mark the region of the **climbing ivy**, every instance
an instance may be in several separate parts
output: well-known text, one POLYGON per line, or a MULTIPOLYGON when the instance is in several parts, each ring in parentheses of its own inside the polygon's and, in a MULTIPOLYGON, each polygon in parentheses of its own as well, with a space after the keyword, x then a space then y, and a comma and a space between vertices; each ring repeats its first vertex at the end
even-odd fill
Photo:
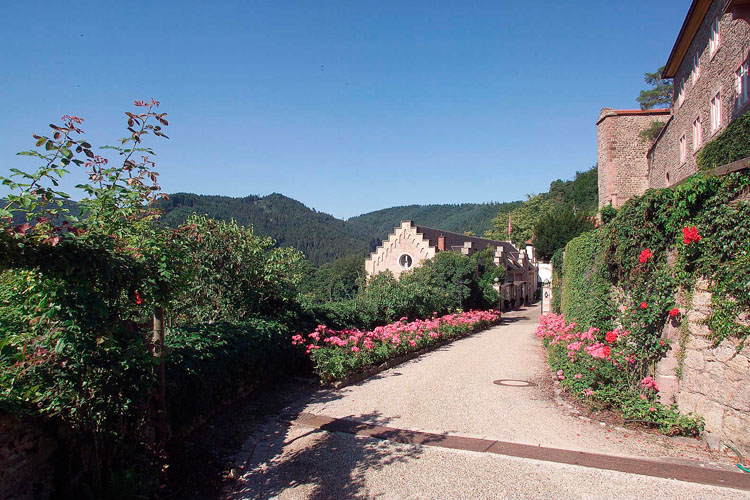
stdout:
POLYGON ((750 332, 746 319, 750 309, 750 205, 747 198, 750 173, 743 171, 720 177, 698 174, 675 189, 648 190, 643 196, 630 200, 600 232, 603 240, 603 256, 610 284, 623 292, 625 309, 616 320, 626 327, 652 340, 657 339, 668 318, 668 311, 675 307, 674 298, 678 290, 691 291, 699 277, 706 279, 713 296, 713 311, 706 321, 716 343, 732 336, 741 339, 740 350, 750 332), (638 260, 645 248, 653 255, 644 264, 638 260), (691 240, 684 232, 693 230, 691 240))
POLYGON ((750 113, 746 113, 734 121, 715 139, 705 145, 697 155, 697 162, 700 169, 705 170, 713 168, 733 162, 750 156, 750 113))

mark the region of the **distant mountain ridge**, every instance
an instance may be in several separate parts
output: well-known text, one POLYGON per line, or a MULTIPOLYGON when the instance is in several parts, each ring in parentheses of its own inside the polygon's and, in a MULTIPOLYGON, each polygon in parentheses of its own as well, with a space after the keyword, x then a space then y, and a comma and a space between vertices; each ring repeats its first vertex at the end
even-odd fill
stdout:
POLYGON ((166 212, 162 220, 173 228, 184 222, 192 213, 206 214, 216 219, 227 220, 233 219, 241 225, 252 225, 256 234, 273 237, 279 246, 292 246, 302 251, 311 262, 318 265, 352 254, 368 254, 403 220, 412 220, 418 224, 462 233, 468 231, 480 236, 490 229, 492 219, 502 210, 509 211, 521 205, 522 202, 444 205, 411 205, 380 210, 344 220, 313 210, 298 201, 275 192, 267 196, 250 196, 239 198, 214 195, 200 195, 189 193, 174 193, 166 200, 161 200, 158 205, 166 212))

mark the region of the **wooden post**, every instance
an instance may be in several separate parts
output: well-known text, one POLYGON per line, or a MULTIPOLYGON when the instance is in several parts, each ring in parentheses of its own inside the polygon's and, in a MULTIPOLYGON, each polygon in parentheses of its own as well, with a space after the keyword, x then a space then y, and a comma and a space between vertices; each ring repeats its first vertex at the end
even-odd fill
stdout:
POLYGON ((157 413, 157 442, 161 448, 168 439, 168 428, 166 406, 165 371, 164 349, 165 337, 164 314, 163 308, 158 306, 154 308, 153 323, 153 335, 152 340, 154 357, 159 360, 157 371, 157 405, 156 409, 157 413))

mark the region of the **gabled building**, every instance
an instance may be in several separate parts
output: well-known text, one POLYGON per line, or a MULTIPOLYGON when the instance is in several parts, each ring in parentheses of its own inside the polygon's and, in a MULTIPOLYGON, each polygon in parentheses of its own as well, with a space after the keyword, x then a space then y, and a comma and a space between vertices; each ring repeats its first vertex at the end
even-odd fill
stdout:
POLYGON ((365 268, 368 277, 389 270, 397 279, 402 273, 420 266, 426 260, 433 258, 438 252, 447 251, 457 252, 469 256, 488 247, 493 249, 495 264, 506 266, 506 278, 504 283, 498 283, 496 287, 502 296, 500 305, 506 308, 532 301, 537 287, 537 267, 532 245, 520 251, 510 242, 463 235, 458 233, 416 225, 411 221, 402 221, 365 262, 365 268))
POLYGON ((597 124, 597 133, 599 172, 599 206, 610 205, 618 207, 628 199, 644 193, 647 188, 668 187, 697 172, 696 156, 703 146, 723 130, 733 121, 750 109, 750 92, 748 76, 748 56, 750 52, 750 0, 694 0, 691 6, 666 64, 662 78, 674 78, 674 96, 671 109, 625 110, 602 109, 597 124), (639 138, 639 133, 655 121, 665 122, 664 127, 652 145, 639 138))

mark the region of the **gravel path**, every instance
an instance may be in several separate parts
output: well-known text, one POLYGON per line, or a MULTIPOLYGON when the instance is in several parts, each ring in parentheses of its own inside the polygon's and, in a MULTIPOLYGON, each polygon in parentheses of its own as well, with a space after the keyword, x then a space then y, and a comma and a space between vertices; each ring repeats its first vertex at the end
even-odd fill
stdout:
MULTIPOLYGON (((288 421, 301 411, 409 430, 489 439, 620 456, 659 458, 666 461, 724 468, 729 464, 727 458, 693 445, 678 443, 664 437, 604 425, 583 419, 554 396, 542 348, 534 333, 538 318, 538 308, 508 314, 503 324, 439 349, 384 372, 364 382, 338 390, 328 389, 313 391, 288 409, 288 421), (537 385, 527 387, 509 387, 492 384, 497 379, 527 380, 537 385)), ((748 492, 584 467, 490 454, 399 443, 313 429, 278 419, 248 441, 246 471, 233 498, 505 498, 750 498, 748 492)))

